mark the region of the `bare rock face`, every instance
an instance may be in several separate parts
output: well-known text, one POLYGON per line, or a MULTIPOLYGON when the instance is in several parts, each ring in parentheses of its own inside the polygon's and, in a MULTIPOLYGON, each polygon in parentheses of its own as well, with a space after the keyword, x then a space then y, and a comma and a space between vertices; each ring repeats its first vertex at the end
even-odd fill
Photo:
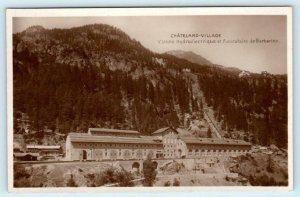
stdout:
POLYGON ((160 167, 160 171, 161 170, 163 174, 167 174, 169 175, 178 173, 183 172, 185 171, 185 167, 183 163, 180 163, 174 160, 173 161, 167 162, 160 167))
POLYGON ((252 186, 275 186, 281 185, 279 186, 284 186, 288 184, 288 171, 287 164, 283 155, 279 155, 274 153, 272 155, 268 155, 266 151, 266 153, 254 153, 240 156, 234 159, 238 161, 230 161, 231 165, 230 170, 232 172, 237 173, 248 180, 252 186))
POLYGON ((45 30, 46 29, 42 26, 38 25, 34 26, 32 26, 26 29, 25 32, 26 33, 28 34, 41 32, 45 30))
POLYGON ((190 51, 174 50, 172 51, 168 51, 167 53, 175 56, 181 58, 186 59, 194 63, 196 63, 202 65, 211 65, 212 63, 208 60, 201 56, 190 51))

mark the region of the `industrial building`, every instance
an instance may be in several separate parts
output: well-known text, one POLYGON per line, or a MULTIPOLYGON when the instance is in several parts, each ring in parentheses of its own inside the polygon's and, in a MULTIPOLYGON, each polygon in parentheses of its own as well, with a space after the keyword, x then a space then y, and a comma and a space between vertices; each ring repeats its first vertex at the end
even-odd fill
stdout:
POLYGON ((87 133, 69 133, 69 134, 66 140, 66 160, 74 161, 77 160, 92 160, 96 161, 109 160, 124 160, 145 159, 149 154, 153 159, 190 158, 198 158, 210 156, 227 156, 243 154, 249 152, 251 148, 251 144, 247 142, 238 140, 211 138, 199 138, 192 136, 186 131, 178 128, 166 127, 153 132, 151 136, 144 136, 137 131, 129 130, 123 130, 99 128, 90 128, 87 133))

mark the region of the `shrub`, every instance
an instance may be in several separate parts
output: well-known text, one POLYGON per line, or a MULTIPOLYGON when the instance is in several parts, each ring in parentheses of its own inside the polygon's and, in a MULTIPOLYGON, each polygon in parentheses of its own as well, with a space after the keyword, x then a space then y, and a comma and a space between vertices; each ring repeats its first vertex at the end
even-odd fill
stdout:
POLYGON ((16 180, 15 178, 14 183, 14 187, 32 187, 31 183, 28 179, 24 178, 20 178, 16 180))
POLYGON ((261 176, 259 180, 259 185, 264 186, 269 186, 270 184, 269 180, 270 180, 268 176, 265 174, 261 176))
POLYGON ((266 170, 267 168, 267 172, 272 173, 274 173, 274 168, 270 166, 267 166, 266 170))
POLYGON ((27 172, 26 171, 24 166, 14 166, 14 178, 22 178, 20 177, 25 178, 29 178, 31 175, 27 172))
POLYGON ((251 185, 254 185, 255 181, 253 176, 251 174, 248 179, 251 185))
POLYGON ((268 161, 267 171, 270 173, 273 173, 274 171, 274 162, 271 157, 272 156, 269 156, 268 161))
POLYGON ((283 172, 284 179, 288 179, 288 173, 287 172, 283 170, 282 172, 283 172))
POLYGON ((32 186, 31 183, 30 179, 29 179, 31 175, 27 172, 26 171, 24 166, 16 166, 15 164, 14 169, 14 187, 30 187, 32 186))
POLYGON ((97 186, 95 187, 102 186, 108 183, 109 181, 107 179, 106 180, 104 176, 100 174, 96 174, 94 180, 95 181, 91 184, 93 185, 97 186))
POLYGON ((230 181, 229 177, 226 175, 225 179, 226 181, 230 181))
POLYGON ((105 179, 108 180, 108 183, 114 183, 116 179, 114 175, 115 175, 114 172, 115 170, 112 168, 108 168, 104 173, 105 179))
POLYGON ((156 170, 156 166, 157 167, 155 163, 153 162, 152 161, 150 156, 148 156, 146 160, 143 163, 143 170, 144 178, 143 185, 146 186, 153 186, 153 184, 155 180, 157 174, 156 170))
POLYGON ((173 184, 173 186, 180 186, 180 181, 179 180, 175 178, 173 184))
POLYGON ((89 173, 85 175, 85 177, 87 180, 87 186, 90 187, 95 187, 96 186, 95 183, 95 174, 93 174, 89 173))
POLYGON ((73 174, 71 174, 70 178, 67 183, 67 186, 70 187, 78 187, 78 186, 75 181, 73 177, 73 174))
POLYGON ((170 181, 168 181, 164 183, 164 186, 167 187, 171 185, 170 181))
POLYGON ((106 184, 115 183, 119 183, 119 186, 124 187, 129 187, 134 185, 132 181, 133 179, 133 178, 132 174, 127 171, 123 169, 121 171, 117 171, 112 168, 110 168, 99 174, 96 174, 93 179, 94 181, 95 182, 91 185, 97 186, 101 186, 106 184))
POLYGON ((272 176, 270 179, 269 177, 269 183, 267 183, 271 186, 275 186, 278 185, 278 184, 272 176))
POLYGON ((120 171, 122 172, 117 172, 116 178, 116 182, 120 183, 119 184, 119 186, 124 187, 130 187, 134 186, 133 181, 132 183, 133 177, 129 172, 128 172, 124 170, 120 171))

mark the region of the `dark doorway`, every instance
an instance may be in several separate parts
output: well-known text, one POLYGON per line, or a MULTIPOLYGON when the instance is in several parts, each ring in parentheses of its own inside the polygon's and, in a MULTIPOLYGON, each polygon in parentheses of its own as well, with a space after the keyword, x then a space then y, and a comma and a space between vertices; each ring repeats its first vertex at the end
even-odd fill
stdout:
POLYGON ((178 153, 180 158, 182 158, 182 150, 180 149, 178 149, 178 153))
POLYGON ((134 162, 132 165, 132 169, 135 174, 139 174, 140 172, 140 164, 138 162, 134 162))
POLYGON ((153 163, 154 168, 157 169, 158 165, 158 164, 155 160, 153 163))
POLYGON ((158 158, 163 158, 163 154, 161 153, 157 153, 156 156, 156 158, 160 159, 158 158))
POLYGON ((134 162, 132 165, 132 168, 136 168, 139 169, 140 165, 138 162, 134 162))
POLYGON ((86 160, 87 158, 87 154, 86 150, 83 150, 82 152, 83 156, 83 160, 86 160))

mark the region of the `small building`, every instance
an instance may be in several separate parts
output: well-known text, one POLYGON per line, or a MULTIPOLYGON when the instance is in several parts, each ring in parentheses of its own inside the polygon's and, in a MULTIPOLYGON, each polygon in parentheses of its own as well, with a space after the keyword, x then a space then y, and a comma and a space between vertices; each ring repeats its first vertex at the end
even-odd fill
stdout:
POLYGON ((15 161, 37 161, 39 156, 39 154, 37 153, 14 153, 13 156, 15 161))
POLYGON ((244 70, 240 72, 239 75, 240 78, 247 78, 251 76, 249 71, 244 71, 244 70))
POLYGON ((261 74, 263 77, 272 77, 272 75, 266 71, 262 71, 261 74))
POLYGON ((22 149, 21 145, 19 145, 21 144, 17 142, 13 142, 13 152, 16 153, 14 152, 19 153, 23 152, 22 149))
POLYGON ((190 73, 191 71, 192 70, 188 68, 184 68, 183 67, 182 72, 186 72, 190 73))
POLYGON ((40 155, 38 156, 49 158, 47 157, 54 159, 59 156, 60 153, 61 155, 61 147, 58 145, 51 146, 47 145, 27 145, 26 148, 28 152, 33 153, 37 153, 40 155))

